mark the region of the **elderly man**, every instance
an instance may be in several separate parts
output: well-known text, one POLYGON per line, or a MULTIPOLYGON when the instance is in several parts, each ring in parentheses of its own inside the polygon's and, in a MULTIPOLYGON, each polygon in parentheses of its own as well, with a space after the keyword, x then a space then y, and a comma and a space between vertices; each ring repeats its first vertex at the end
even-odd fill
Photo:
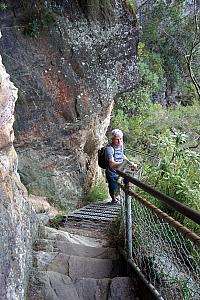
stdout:
POLYGON ((106 161, 108 162, 106 170, 106 177, 108 184, 109 189, 109 193, 112 199, 112 203, 119 203, 119 197, 118 193, 119 191, 119 187, 117 181, 119 177, 120 176, 116 173, 116 169, 121 165, 124 160, 126 160, 132 165, 133 169, 137 170, 137 165, 129 161, 124 154, 123 134, 121 130, 119 129, 116 129, 112 130, 112 140, 111 144, 106 147, 106 153, 105 151, 106 161))

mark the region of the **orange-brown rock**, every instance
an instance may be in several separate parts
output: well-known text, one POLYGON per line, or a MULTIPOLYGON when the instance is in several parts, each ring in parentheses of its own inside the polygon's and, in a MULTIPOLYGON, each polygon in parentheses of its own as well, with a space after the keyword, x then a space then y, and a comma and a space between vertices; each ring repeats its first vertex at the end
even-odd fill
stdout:
POLYGON ((85 6, 84 1, 69 1, 62 1, 46 2, 46 11, 52 15, 55 21, 54 25, 48 28, 44 28, 35 33, 35 38, 23 34, 24 27, 21 27, 24 12, 18 1, 9 1, 9 8, 2 15, 2 28, 3 36, 0 46, 5 64, 15 84, 19 90, 19 98, 16 104, 15 119, 15 144, 19 160, 19 172, 23 181, 30 193, 47 197, 57 205, 70 210, 76 206, 93 182, 97 169, 97 151, 105 136, 110 120, 112 103, 116 95, 132 88, 137 80, 137 29, 135 23, 135 18, 129 11, 121 0, 113 1, 107 10, 101 10, 97 0, 96 11, 90 6, 85 6))

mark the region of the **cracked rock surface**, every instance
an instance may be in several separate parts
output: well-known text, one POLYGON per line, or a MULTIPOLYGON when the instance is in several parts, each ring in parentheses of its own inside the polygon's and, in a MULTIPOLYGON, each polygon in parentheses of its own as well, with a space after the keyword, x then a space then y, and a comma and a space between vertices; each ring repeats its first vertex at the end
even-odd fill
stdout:
POLYGON ((13 299, 18 300, 24 299, 29 273, 32 263, 32 242, 37 231, 37 226, 36 215, 27 201, 27 191, 20 181, 19 175, 17 169, 18 162, 16 152, 13 146, 14 133, 13 130, 14 112, 15 102, 17 99, 17 89, 11 81, 9 76, 4 67, 0 55, 0 299, 5 300, 13 299))

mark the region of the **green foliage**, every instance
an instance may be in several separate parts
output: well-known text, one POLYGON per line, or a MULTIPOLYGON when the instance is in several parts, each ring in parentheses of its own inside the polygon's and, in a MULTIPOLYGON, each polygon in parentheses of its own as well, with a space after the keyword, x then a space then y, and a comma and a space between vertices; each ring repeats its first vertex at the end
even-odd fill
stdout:
POLYGON ((63 216, 64 215, 57 215, 48 222, 50 223, 49 226, 56 229, 57 229, 62 225, 64 220, 65 220, 63 216))
POLYGON ((121 214, 119 214, 109 229, 109 233, 110 239, 113 245, 114 246, 115 246, 123 248, 124 246, 124 241, 125 241, 124 237, 124 233, 123 218, 121 214))
MULTIPOLYGON (((148 110, 153 98, 159 96, 159 93, 169 92, 169 95, 174 88, 176 91, 176 97, 181 101, 183 105, 193 104, 198 99, 198 95, 194 84, 188 80, 188 71, 185 60, 185 55, 181 55, 171 40, 164 35, 162 38, 160 26, 168 26, 164 21, 163 13, 159 4, 155 6, 153 10, 148 13, 144 22, 142 39, 138 45, 138 52, 139 82, 130 98, 135 100, 128 101, 127 106, 132 115, 140 113, 140 111, 144 112, 144 106, 148 110), (165 25, 163 25, 162 20, 163 20, 165 25)), ((128 98, 123 96, 123 97, 123 101, 125 106, 128 98)), ((164 14, 169 17, 172 11, 168 12, 164 14)), ((187 38, 187 36, 182 36, 182 39, 187 38)), ((181 40, 176 42, 181 44, 181 40)), ((121 108, 122 101, 119 106, 121 108)))
POLYGON ((86 193, 85 199, 84 199, 86 203, 96 202, 105 200, 108 196, 108 192, 107 185, 104 181, 97 181, 93 186, 91 189, 87 195, 86 193))
POLYGON ((125 0, 125 3, 131 12, 134 14, 136 13, 137 5, 136 1, 134 0, 125 0))
POLYGON ((185 149, 184 146, 187 140, 187 136, 179 131, 171 135, 164 134, 158 138, 155 144, 159 153, 158 154, 160 158, 160 164, 157 166, 153 166, 148 170, 151 174, 151 182, 161 188, 167 194, 179 199, 181 201, 188 204, 193 207, 197 210, 200 208, 197 204, 198 202, 197 200, 200 195, 198 190, 200 183, 199 179, 200 177, 200 155, 196 152, 189 149, 185 149))
MULTIPOLYGON (((146 164, 144 170, 144 175, 148 183, 164 193, 176 199, 197 211, 200 211, 200 205, 199 201, 200 195, 200 154, 184 147, 187 143, 188 136, 178 131, 172 135, 166 133, 159 137, 155 143, 156 148, 158 152, 157 154, 160 159, 160 163, 157 165, 146 164)), ((189 226, 194 231, 200 233, 199 225, 198 226, 183 216, 177 213, 161 202, 150 196, 145 195, 145 197, 155 204, 155 205, 169 214, 174 218, 183 224, 189 226)))
POLYGON ((116 104, 114 110, 112 122, 112 126, 121 128, 125 133, 126 142, 127 142, 130 148, 135 148, 146 151, 149 149, 153 154, 156 150, 157 145, 155 144, 156 140, 160 134, 169 134, 171 128, 175 128, 185 133, 189 136, 190 146, 196 145, 195 141, 200 133, 199 114, 199 105, 194 103, 195 104, 186 107, 179 104, 166 108, 157 103, 153 104, 151 101, 150 97, 146 96, 148 92, 140 93, 141 97, 141 102, 139 102, 138 95, 134 93, 132 95, 121 97, 116 100, 116 104))
MULTIPOLYGON (((197 67, 199 59, 199 54, 196 50, 200 42, 199 35, 199 26, 196 27, 194 9, 189 13, 185 13, 185 0, 172 1, 169 5, 168 1, 161 0, 154 3, 148 11, 148 12, 143 13, 143 28, 142 39, 146 45, 150 50, 160 54, 163 64, 164 71, 170 88, 175 88, 179 82, 180 78, 184 78, 185 83, 190 79, 193 85, 192 76, 188 76, 189 72, 188 64, 186 58, 191 56, 192 65, 192 69, 194 76, 198 76, 198 71, 197 67)), ((198 22, 198 12, 196 9, 196 21, 198 22)))
POLYGON ((31 18, 28 23, 25 27, 24 30, 24 34, 29 36, 32 37, 36 37, 39 33, 39 24, 37 18, 31 18))
MULTIPOLYGON (((173 134, 167 127, 167 123, 160 126, 159 121, 151 128, 151 132, 148 128, 149 136, 149 140, 146 139, 146 143, 149 142, 148 148, 142 150, 159 157, 159 165, 151 164, 149 160, 144 163, 144 171, 143 175, 148 183, 164 193, 176 199, 197 211, 200 211, 200 205, 199 201, 200 195, 200 156, 197 152, 193 151, 189 148, 191 146, 191 137, 194 136, 192 132, 189 139, 187 134, 181 132, 178 130, 173 134), (156 132, 155 125, 160 130, 156 132)), ((181 215, 176 213, 166 205, 150 196, 145 194, 146 199, 147 198, 157 206, 169 214, 174 218, 185 225, 189 226, 193 230, 200 234, 199 227, 181 215)), ((142 135, 140 135, 141 139, 142 135)), ((192 145, 194 145, 193 141, 192 145)))
POLYGON ((139 75, 140 81, 143 87, 145 87, 150 91, 155 93, 155 92, 159 91, 162 86, 162 81, 164 77, 164 71, 160 54, 157 53, 146 48, 144 43, 140 42, 138 45, 139 63, 139 75))
POLYGON ((6 11, 8 7, 6 3, 4 2, 0 2, 0 11, 6 11))
POLYGON ((55 20, 47 5, 47 2, 43 0, 36 0, 32 1, 20 0, 20 3, 23 10, 24 16, 25 21, 24 34, 28 35, 32 37, 36 37, 39 35, 40 31, 46 28, 48 28, 54 25, 55 24, 55 20))
MULTIPOLYGON (((164 72, 160 55, 151 51, 147 50, 144 43, 140 42, 138 46, 139 64, 139 82, 132 93, 127 93, 123 95, 116 99, 115 112, 114 110, 113 127, 120 127, 126 131, 131 131, 132 126, 135 126, 130 118, 139 115, 143 114, 151 109, 152 105, 152 98, 154 94, 158 92, 163 88, 164 76, 164 72)), ((138 119, 138 122, 142 121, 138 119)))
POLYGON ((129 130, 129 120, 128 116, 124 113, 123 109, 119 109, 119 108, 114 111, 114 114, 112 122, 112 126, 113 128, 117 128, 120 127, 124 132, 128 132, 129 130))
MULTIPOLYGON (((198 138, 200 134, 199 111, 200 108, 198 103, 188 106, 183 106, 179 104, 167 108, 155 103, 152 103, 148 97, 142 99, 140 104, 138 104, 136 95, 129 94, 128 100, 123 102, 124 98, 117 99, 112 122, 112 127, 118 127, 124 130, 127 148, 139 150, 143 153, 142 157, 144 170, 143 175, 147 183, 157 188, 157 189, 187 205, 195 210, 200 211, 200 206, 199 202, 200 194, 200 156, 196 147, 198 142, 198 138), (149 155, 157 157, 156 161, 160 163, 155 164, 155 160, 149 158, 149 155)), ((174 211, 152 197, 145 194, 145 198, 147 198, 162 209, 180 222, 199 233, 199 227, 174 211)))

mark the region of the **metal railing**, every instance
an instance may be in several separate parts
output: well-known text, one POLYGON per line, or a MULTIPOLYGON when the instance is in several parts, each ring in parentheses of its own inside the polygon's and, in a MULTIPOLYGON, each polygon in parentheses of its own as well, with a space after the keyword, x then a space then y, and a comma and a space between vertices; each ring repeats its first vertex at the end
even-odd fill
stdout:
POLYGON ((147 185, 130 175, 128 175, 121 170, 117 170, 118 174, 124 178, 125 184, 121 185, 122 189, 121 194, 123 206, 125 243, 125 253, 127 260, 157 299, 196 300, 200 299, 200 237, 169 216, 165 213, 130 189, 130 183, 131 183, 163 202, 194 222, 200 225, 200 213, 194 211, 185 205, 147 185))

